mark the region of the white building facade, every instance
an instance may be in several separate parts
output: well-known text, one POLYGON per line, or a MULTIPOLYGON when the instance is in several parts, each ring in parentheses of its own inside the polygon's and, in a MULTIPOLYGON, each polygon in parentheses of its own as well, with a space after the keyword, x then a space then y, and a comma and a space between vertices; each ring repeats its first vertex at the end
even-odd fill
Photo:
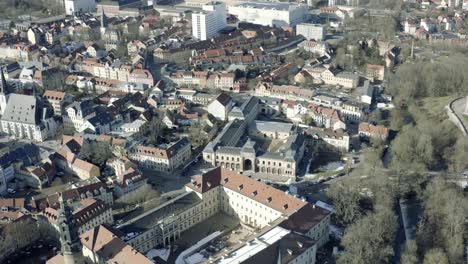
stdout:
POLYGON ((96 1, 94 0, 65 0, 64 2, 65 6, 65 10, 67 15, 73 15, 79 12, 94 12, 96 9, 96 1))
POLYGON ((308 9, 307 5, 298 4, 280 3, 254 2, 249 2, 229 7, 229 14, 236 16, 240 21, 267 26, 275 26, 279 27, 286 26, 294 26, 304 21, 307 17, 308 9))
POLYGON ((324 25, 318 24, 305 23, 301 23, 296 26, 296 34, 304 36, 307 40, 315 40, 319 41, 325 39, 326 32, 325 27, 324 25))
POLYGON ((200 40, 205 40, 209 39, 213 37, 221 30, 226 27, 226 3, 214 3, 212 4, 204 5, 201 12, 192 14, 192 35, 196 38, 200 40))

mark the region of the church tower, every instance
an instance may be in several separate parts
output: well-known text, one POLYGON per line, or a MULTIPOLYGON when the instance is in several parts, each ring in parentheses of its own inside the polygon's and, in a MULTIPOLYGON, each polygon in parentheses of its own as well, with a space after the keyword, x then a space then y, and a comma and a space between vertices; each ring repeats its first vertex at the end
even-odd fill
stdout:
POLYGON ((64 264, 78 264, 82 263, 80 253, 80 245, 78 231, 77 227, 73 221, 72 210, 64 199, 61 194, 59 199, 60 207, 58 214, 58 221, 59 231, 60 237, 61 249, 64 259, 64 264))
POLYGON ((10 90, 6 80, 4 72, 4 68, 0 68, 1 75, 0 84, 0 115, 3 115, 7 104, 10 92, 10 90))
POLYGON ((107 19, 104 12, 104 9, 102 9, 102 12, 100 20, 100 30, 101 38, 103 39, 105 35, 106 31, 107 23, 107 19))

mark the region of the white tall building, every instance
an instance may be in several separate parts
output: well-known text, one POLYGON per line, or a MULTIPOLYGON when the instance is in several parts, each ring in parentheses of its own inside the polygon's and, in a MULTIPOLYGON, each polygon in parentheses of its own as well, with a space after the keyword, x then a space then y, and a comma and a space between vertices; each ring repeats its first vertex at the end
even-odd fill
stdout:
POLYGON ((296 34, 304 36, 307 40, 311 40, 311 39, 315 40, 320 41, 324 39, 326 34, 325 26, 320 24, 301 23, 297 25, 296 30, 296 34))
POLYGON ((236 16, 241 21, 267 26, 275 26, 279 27, 286 26, 294 26, 302 22, 307 18, 308 10, 308 6, 300 4, 279 3, 261 2, 249 2, 229 7, 229 14, 236 16))
POLYGON ((64 2, 65 6, 65 10, 67 15, 73 15, 77 13, 78 12, 94 12, 96 9, 96 1, 94 0, 65 0, 64 2))
POLYGON ((226 3, 215 3, 207 4, 202 7, 203 11, 196 13, 192 14, 192 35, 196 38, 200 40, 205 40, 209 39, 213 37, 221 30, 226 27, 226 3))

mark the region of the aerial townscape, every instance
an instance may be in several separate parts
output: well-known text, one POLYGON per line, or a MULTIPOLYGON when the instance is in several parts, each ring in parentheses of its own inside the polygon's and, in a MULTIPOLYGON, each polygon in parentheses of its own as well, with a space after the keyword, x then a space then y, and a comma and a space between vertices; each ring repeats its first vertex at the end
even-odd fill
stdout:
POLYGON ((0 0, 0 263, 11 264, 367 264, 468 264, 468 0, 12 0, 0 0))

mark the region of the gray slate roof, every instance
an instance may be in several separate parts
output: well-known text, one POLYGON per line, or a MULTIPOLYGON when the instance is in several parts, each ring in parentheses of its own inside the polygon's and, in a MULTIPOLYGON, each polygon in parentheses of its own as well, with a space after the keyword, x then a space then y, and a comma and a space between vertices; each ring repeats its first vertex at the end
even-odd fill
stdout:
POLYGON ((37 125, 41 123, 42 114, 44 110, 41 102, 34 96, 18 94, 10 94, 6 108, 4 114, 1 119, 5 121, 17 122, 32 125, 37 125))

